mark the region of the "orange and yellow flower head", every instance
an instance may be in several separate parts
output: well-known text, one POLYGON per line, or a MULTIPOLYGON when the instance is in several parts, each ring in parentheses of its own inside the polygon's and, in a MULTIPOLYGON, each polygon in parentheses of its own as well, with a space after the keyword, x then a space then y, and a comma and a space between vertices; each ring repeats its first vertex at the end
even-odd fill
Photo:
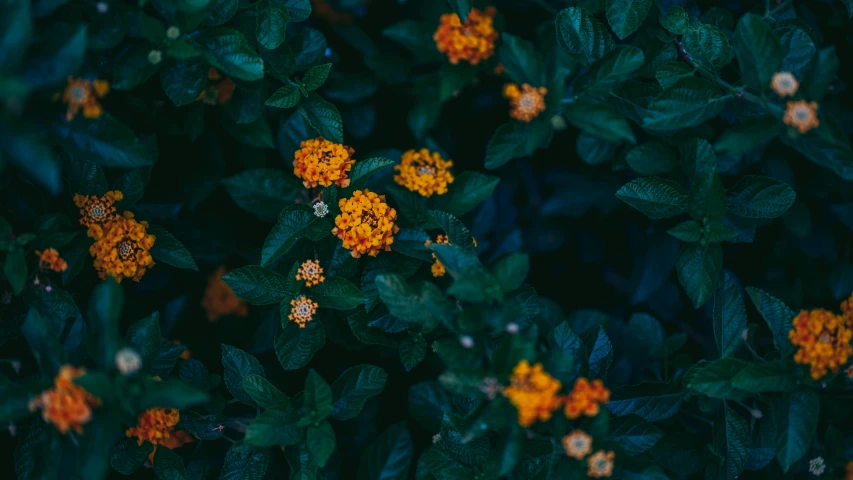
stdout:
POLYGON ((786 111, 783 118, 784 123, 796 129, 801 135, 819 126, 820 124, 817 114, 818 104, 814 102, 798 101, 787 101, 786 111))
POLYGON ((553 412, 559 408, 561 400, 558 394, 562 384, 546 372, 539 363, 532 366, 525 360, 521 360, 514 369, 511 378, 511 385, 504 389, 503 393, 516 408, 518 413, 518 424, 524 427, 528 427, 537 421, 548 421, 552 416, 553 412))
POLYGON ((357 258, 363 255, 376 256, 381 250, 390 251, 394 236, 400 230, 396 224, 397 212, 386 203, 385 197, 365 189, 354 191, 351 197, 338 200, 341 212, 335 219, 336 226, 331 232, 342 240, 343 247, 350 250, 353 257, 357 258))
POLYGON ((307 287, 311 287, 325 281, 325 277, 321 274, 325 273, 320 265, 319 260, 307 260, 301 264, 297 271, 296 280, 304 281, 307 287))
POLYGON ((547 89, 543 87, 536 88, 526 83, 520 87, 514 83, 507 83, 503 89, 503 96, 510 100, 510 116, 514 119, 527 123, 531 121, 546 109, 545 96, 547 93, 547 89))
POLYGON ((62 96, 62 100, 67 106, 66 118, 69 122, 74 119, 78 112, 82 109, 84 117, 88 119, 95 119, 100 117, 103 112, 99 99, 104 98, 109 91, 109 83, 103 80, 95 80, 93 81, 71 77, 68 77, 67 84, 62 96))
POLYGON ((444 160, 438 152, 431 152, 425 148, 418 150, 409 150, 403 153, 400 165, 395 166, 394 170, 398 172, 394 177, 395 182, 411 191, 416 192, 425 197, 430 197, 434 194, 442 195, 448 192, 448 184, 453 183, 454 179, 450 169, 453 165, 452 160, 444 160))
POLYGON ((155 263, 151 255, 150 250, 154 245, 156 237, 147 233, 148 223, 144 221, 137 222, 131 212, 127 212, 106 226, 103 236, 90 247, 90 254, 95 258, 94 265, 102 279, 112 276, 119 282, 125 278, 129 278, 135 281, 139 281, 148 269, 152 267, 155 263))
POLYGON ((589 477, 596 478, 610 477, 613 472, 614 459, 615 455, 613 451, 607 451, 599 450, 599 451, 587 458, 587 463, 588 469, 587 474, 589 477))
POLYGON ((591 382, 587 379, 582 377, 577 379, 571 391, 565 400, 564 412, 566 417, 570 419, 576 419, 583 415, 592 417, 598 414, 600 410, 600 405, 608 402, 610 398, 610 391, 603 384, 601 380, 595 379, 591 382))
POLYGON ((318 306, 319 305, 303 295, 291 300, 290 304, 292 308, 288 318, 291 321, 299 325, 300 328, 305 328, 308 322, 312 321, 314 315, 318 306))
POLYGON ((54 387, 41 393, 30 402, 29 407, 32 412, 40 408, 44 421, 53 424, 60 433, 65 434, 71 429, 79 434, 83 434, 83 426, 91 420, 92 408, 101 405, 101 401, 73 382, 73 380, 85 374, 85 370, 81 368, 76 368, 69 365, 63 365, 54 380, 54 387))
POLYGON ((496 12, 495 7, 489 7, 482 11, 473 7, 463 25, 457 13, 444 14, 440 18, 440 23, 433 36, 438 51, 445 54, 452 65, 464 60, 471 64, 476 65, 494 55, 494 44, 498 37, 498 34, 494 27, 493 22, 496 12))
POLYGON ((248 316, 248 307, 246 302, 238 297, 223 279, 221 278, 230 271, 222 264, 208 277, 207 286, 201 304, 206 313, 208 320, 212 322, 219 320, 222 316, 232 315, 243 317, 248 316))
MULTIPOLYGON (((446 270, 444 266, 437 257, 434 252, 431 257, 435 260, 431 267, 431 272, 434 277, 440 277, 446 275, 446 270)), ((439 234, 436 239, 434 243, 443 244, 449 244, 449 240, 447 236, 439 234)), ((428 239, 425 243, 425 247, 429 247, 433 242, 428 239)))
POLYGON ((592 449, 592 437, 586 433, 580 430, 575 430, 575 431, 563 437, 561 441, 567 456, 580 460, 590 453, 592 449))
POLYGON ((311 188, 319 186, 328 187, 334 184, 342 188, 349 186, 350 182, 348 175, 355 161, 353 157, 355 150, 348 146, 332 142, 321 137, 312 139, 301 142, 300 147, 294 154, 294 174, 303 181, 305 188, 311 188))
POLYGON ((771 88, 781 97, 793 96, 797 91, 799 87, 799 83, 792 73, 788 72, 778 72, 772 77, 771 84, 771 88))
POLYGON ((853 353, 851 342, 853 335, 853 316, 849 312, 850 300, 842 303, 843 315, 837 315, 832 312, 822 309, 816 309, 809 311, 801 311, 793 320, 793 327, 789 334, 789 338, 792 344, 798 347, 793 359, 798 363, 810 366, 810 374, 813 379, 817 380, 823 377, 829 372, 836 373, 848 360, 853 353))
POLYGON ((213 82, 206 87, 199 96, 197 100, 200 100, 209 105, 222 105, 228 102, 231 98, 236 88, 236 84, 228 77, 223 78, 219 71, 210 66, 207 77, 209 81, 213 82))
POLYGON ((57 249, 49 248, 42 251, 34 251, 39 258, 39 267, 41 270, 45 270, 49 269, 55 272, 64 272, 67 268, 67 262, 63 259, 62 259, 57 249))
POLYGON ((125 433, 128 438, 136 437, 138 446, 147 441, 155 446, 148 458, 153 464, 156 449, 160 446, 170 449, 174 449, 191 442, 196 439, 186 431, 174 429, 180 418, 179 411, 173 408, 150 408, 139 415, 136 426, 127 429, 125 433))
POLYGON ((87 195, 76 194, 73 199, 75 204, 80 210, 80 224, 85 226, 89 229, 87 233, 89 237, 99 240, 104 235, 104 227, 120 217, 116 212, 115 204, 124 198, 121 191, 115 190, 106 192, 103 196, 87 195))

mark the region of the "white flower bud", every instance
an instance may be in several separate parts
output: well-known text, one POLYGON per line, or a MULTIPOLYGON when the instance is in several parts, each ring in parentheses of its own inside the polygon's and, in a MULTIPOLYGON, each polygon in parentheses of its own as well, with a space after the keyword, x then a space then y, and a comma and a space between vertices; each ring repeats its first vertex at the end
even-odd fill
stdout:
POLYGON ((97 3, 96 7, 98 12, 101 14, 107 13, 109 9, 109 5, 104 1, 102 1, 97 3))
POLYGON ((511 322, 506 325, 505 330, 507 333, 512 334, 517 334, 519 331, 519 326, 515 322, 511 322))
POLYGON ((120 350, 116 353, 115 360, 117 369, 124 375, 130 375, 138 371, 142 364, 141 356, 133 349, 125 347, 120 350))
POLYGON ((171 40, 176 40, 180 35, 180 29, 176 26, 171 26, 167 29, 166 34, 167 38, 171 40))
POLYGON ((159 64, 162 60, 162 52, 159 50, 151 50, 148 55, 148 60, 151 64, 155 65, 159 64))
POLYGON ((467 335, 464 335, 459 338, 461 344, 464 348, 469 349, 473 347, 475 343, 473 338, 472 337, 467 335))

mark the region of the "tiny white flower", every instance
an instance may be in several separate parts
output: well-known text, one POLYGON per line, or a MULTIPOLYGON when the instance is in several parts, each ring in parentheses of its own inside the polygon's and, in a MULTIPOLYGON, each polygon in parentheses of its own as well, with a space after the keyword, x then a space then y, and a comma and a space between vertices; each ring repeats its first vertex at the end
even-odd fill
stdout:
POLYGON ((173 40, 177 39, 180 35, 180 29, 176 26, 171 26, 166 30, 166 35, 168 39, 173 40))
POLYGON ((328 213, 328 206, 324 202, 320 201, 313 205, 314 212, 315 216, 320 217, 325 217, 328 213))
POLYGON ((148 60, 151 64, 155 65, 159 64, 162 60, 162 52, 159 50, 151 50, 148 55, 148 60))
POLYGON ((107 13, 109 9, 109 4, 108 6, 107 2, 102 1, 97 3, 96 7, 98 12, 102 14, 107 13))
POLYGON ((141 356, 134 350, 126 346, 117 352, 115 358, 116 368, 124 375, 130 375, 138 371, 142 364, 141 356))
POLYGON ((559 115, 555 115, 551 118, 550 122, 553 129, 559 131, 565 130, 567 128, 567 124, 563 117, 559 115))
POLYGON ((751 408, 750 413, 753 417, 757 419, 761 419, 763 416, 763 414, 761 410, 757 409, 752 409, 751 408))
POLYGON ((513 334, 517 334, 519 332, 519 328, 518 324, 514 322, 511 322, 506 325, 505 329, 507 333, 513 334))
POLYGON ((820 476, 824 473, 826 466, 823 458, 819 456, 809 461, 809 472, 816 476, 820 476))
POLYGON ((45 287, 45 291, 49 293, 52 292, 52 287, 49 285, 45 287))
POLYGON ((465 335, 464 335, 459 338, 461 344, 464 348, 469 349, 473 347, 474 345, 474 340, 471 336, 465 335))
POLYGON ((439 434, 435 434, 432 438, 433 445, 434 444, 439 442, 441 437, 440 432, 439 434))

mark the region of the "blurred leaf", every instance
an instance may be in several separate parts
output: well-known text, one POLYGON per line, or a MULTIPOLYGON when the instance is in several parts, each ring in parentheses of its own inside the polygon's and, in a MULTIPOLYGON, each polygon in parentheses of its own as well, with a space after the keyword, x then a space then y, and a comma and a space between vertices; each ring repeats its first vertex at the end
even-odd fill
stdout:
POLYGON ((662 13, 659 17, 660 24, 667 30, 672 33, 678 35, 683 35, 689 27, 689 18, 687 13, 681 6, 673 6, 664 14, 662 13))
POLYGON ((744 218, 775 218, 785 213, 794 203, 796 195, 791 187, 780 181, 767 177, 749 175, 742 178, 728 193, 728 207, 731 212, 744 218))
POLYGON ((696 394, 706 395, 713 398, 728 399, 738 399, 742 397, 742 393, 733 386, 733 380, 737 374, 749 366, 748 362, 734 358, 724 358, 715 361, 696 364, 687 373, 684 378, 684 384, 686 389, 696 394))
MULTIPOLYGON (((619 39, 624 39, 636 31, 645 19, 652 4, 652 0, 607 0, 606 5, 606 16, 611 27, 619 39)), ((661 18, 666 17, 662 14, 661 18)))
POLYGON ((741 69, 741 73, 746 84, 760 91, 766 89, 770 84, 773 75, 781 70, 783 55, 782 46, 779 39, 769 26, 759 15, 748 13, 738 21, 734 39, 735 50, 741 69))
POLYGON ((154 458, 154 468, 156 475, 159 480, 184 480, 187 478, 183 462, 179 456, 171 450, 167 448, 160 448, 156 450, 154 458))
POLYGON ((203 30, 197 40, 208 61, 224 74, 241 80, 250 81, 261 80, 264 75, 264 63, 262 59, 256 52, 252 50, 243 34, 233 28, 223 27, 218 27, 203 30))
POLYGON ((788 395, 777 397, 772 405, 772 413, 777 425, 778 434, 776 448, 776 458, 779 462, 784 472, 788 471, 794 463, 801 459, 809 449, 817 427, 820 408, 819 396, 814 392, 801 390, 788 395))
POLYGON ((252 423, 247 427, 244 442, 255 447, 263 447, 295 445, 301 441, 303 434, 303 428, 297 426, 298 416, 296 411, 289 409, 285 410, 275 409, 265 411, 253 419, 252 423))
POLYGON ((633 131, 625 118, 619 113, 605 104, 593 103, 586 101, 576 101, 569 104, 564 108, 563 113, 567 121, 576 127, 605 140, 614 142, 624 140, 634 144, 636 140, 633 131))
POLYGON ((207 71, 209 67, 207 63, 199 57, 180 60, 174 60, 170 59, 165 61, 161 70, 160 79, 163 90, 173 103, 177 106, 188 105, 198 100, 204 89, 207 82, 207 71))
POLYGON ((414 454, 414 446, 408 430, 402 422, 393 425, 379 435, 375 441, 367 447, 362 455, 358 470, 357 479, 362 480, 380 479, 387 480, 404 480, 409 477, 409 470, 414 454))
POLYGON ((560 11, 556 19, 557 40, 561 47, 574 59, 585 65, 589 65, 601 58, 614 47, 614 42, 607 28, 592 15, 582 8, 576 7, 570 7, 560 11))
POLYGON ((185 246, 170 233, 160 226, 151 224, 148 229, 148 233, 156 237, 154 245, 151 249, 151 255, 158 261, 183 269, 199 270, 192 256, 185 246))
POLYGON ((544 71, 540 64, 540 58, 533 43, 511 34, 503 32, 502 37, 503 42, 499 49, 500 60, 504 66, 507 75, 510 79, 519 84, 529 84, 534 87, 545 86, 544 71))
POLYGON ((263 220, 275 220, 286 206, 292 203, 293 199, 302 192, 302 184, 293 176, 281 170, 273 169, 260 168, 256 169, 245 170, 234 176, 222 179, 223 184, 231 197, 239 207, 263 220))
POLYGON ((679 80, 649 103, 642 121, 643 127, 657 131, 675 130, 693 126, 699 125, 718 115, 723 108, 728 97, 709 81, 693 77, 687 77, 679 80))
POLYGON ((326 463, 334 451, 336 446, 335 435, 331 425, 327 421, 323 421, 319 426, 310 426, 307 430, 307 435, 306 444, 314 459, 318 466, 323 467, 326 463))
POLYGON ((158 155, 157 143, 154 137, 137 138, 132 130, 106 114, 96 121, 80 119, 57 125, 58 134, 68 141, 62 145, 72 152, 91 159, 102 166, 109 167, 129 168, 153 165, 158 155))
POLYGON ((645 452, 651 448, 664 436, 663 432, 653 424, 648 422, 637 415, 627 415, 610 420, 610 430, 606 440, 614 442, 618 444, 624 448, 629 455, 636 455, 645 452))
POLYGON ((384 388, 388 374, 383 369, 370 365, 357 365, 346 370, 332 385, 334 402, 331 417, 337 420, 348 420, 356 417, 359 413, 368 399, 380 394, 384 388))

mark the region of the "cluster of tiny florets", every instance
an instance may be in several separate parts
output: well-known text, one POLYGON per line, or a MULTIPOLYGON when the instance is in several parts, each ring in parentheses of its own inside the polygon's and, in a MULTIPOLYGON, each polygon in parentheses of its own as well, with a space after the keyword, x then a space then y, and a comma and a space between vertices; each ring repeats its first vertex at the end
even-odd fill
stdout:
POLYGON ((793 320, 793 327, 788 336, 792 344, 799 348, 793 357, 797 363, 809 365, 811 377, 816 380, 822 378, 829 372, 837 373, 853 354, 853 347, 850 342, 853 337, 853 312, 850 308, 851 303, 848 299, 842 305, 843 314, 839 315, 823 309, 816 309, 809 311, 801 311, 793 320))
POLYGON ((301 264, 297 271, 296 280, 304 281, 307 287, 311 287, 325 281, 325 277, 322 275, 324 271, 320 265, 319 260, 307 260, 301 264))
POLYGON ((493 7, 488 7, 483 11, 472 8, 464 24, 456 13, 443 14, 440 19, 440 24, 433 36, 438 51, 445 54, 453 65, 463 60, 473 65, 477 65, 483 60, 490 58, 494 53, 494 44, 498 37, 498 33, 494 28, 493 21, 496 11, 493 7))
POLYGON ((321 137, 312 139, 301 142, 300 147, 294 154, 294 174, 303 181, 305 187, 310 188, 319 186, 326 187, 333 185, 343 188, 349 186, 350 182, 348 175, 355 161, 352 155, 356 152, 348 146, 329 141, 321 137))
POLYGON ((417 192, 424 197, 430 197, 434 194, 441 195, 448 192, 448 185, 455 180, 450 170, 453 165, 452 160, 444 160, 439 152, 431 152, 425 148, 417 150, 409 150, 403 153, 400 165, 395 166, 394 170, 398 172, 394 177, 395 182, 411 191, 417 192))
POLYGON ((544 87, 537 88, 525 83, 520 87, 514 83, 509 83, 504 86, 503 91, 504 97, 510 100, 510 116, 514 119, 524 122, 530 122, 542 112, 546 109, 545 98, 548 90, 544 87))
POLYGON ((29 406, 30 411, 41 410, 43 419, 47 422, 53 424, 60 433, 65 434, 72 429, 79 434, 83 433, 83 426, 90 421, 93 408, 101 405, 101 401, 81 387, 75 384, 74 380, 85 374, 85 369, 63 365, 54 380, 54 387, 43 392, 30 401, 29 406))
POLYGON ((99 100, 105 97, 109 91, 109 82, 102 80, 96 80, 92 81, 68 76, 67 85, 62 95, 62 100, 67 106, 66 119, 69 121, 74 119, 78 112, 82 109, 84 117, 88 119, 97 119, 102 115, 103 110, 99 100))
POLYGON ((385 197, 365 189, 353 191, 352 197, 339 200, 339 207, 341 212, 335 219, 336 227, 331 231, 342 240, 343 248, 350 250, 353 257, 357 258, 363 255, 376 256, 381 250, 389 251, 393 240, 393 235, 399 231, 399 227, 395 224, 398 213, 386 203, 385 197))
POLYGON ((290 301, 291 308, 291 312, 288 317, 290 321, 294 322, 301 328, 305 328, 308 322, 312 321, 314 315, 319 305, 303 295, 302 295, 290 301))

